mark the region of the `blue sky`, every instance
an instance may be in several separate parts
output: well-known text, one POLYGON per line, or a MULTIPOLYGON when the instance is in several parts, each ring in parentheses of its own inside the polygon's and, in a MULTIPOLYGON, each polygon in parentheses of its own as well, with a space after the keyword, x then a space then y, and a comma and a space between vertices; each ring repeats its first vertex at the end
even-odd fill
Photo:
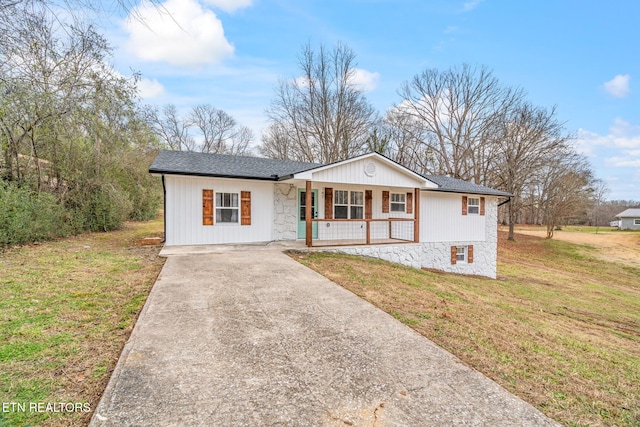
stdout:
POLYGON ((611 190, 609 199, 640 199, 640 2, 636 0, 585 1, 569 0, 514 1, 510 0, 203 0, 168 0, 161 4, 174 18, 162 17, 158 11, 143 4, 133 10, 146 19, 144 25, 136 20, 115 17, 105 24, 107 35, 115 49, 114 67, 123 74, 140 71, 144 79, 140 87, 144 103, 159 105, 173 103, 183 112, 195 105, 206 103, 228 112, 242 124, 253 129, 259 143, 261 130, 266 127, 265 109, 271 101, 278 78, 297 78, 297 57, 304 44, 333 46, 336 42, 344 42, 356 52, 360 82, 368 98, 381 113, 400 100, 397 91, 401 84, 426 68, 445 68, 465 62, 488 66, 503 84, 522 87, 532 102, 543 107, 558 106, 558 117, 577 138, 575 142, 579 150, 589 156, 597 176, 605 181, 611 190))

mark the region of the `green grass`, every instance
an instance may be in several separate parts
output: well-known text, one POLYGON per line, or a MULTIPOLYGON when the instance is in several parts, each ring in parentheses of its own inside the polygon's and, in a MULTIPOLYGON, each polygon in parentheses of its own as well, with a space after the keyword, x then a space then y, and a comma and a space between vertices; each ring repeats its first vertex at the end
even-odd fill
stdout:
MULTIPOLYGON (((72 402, 89 403, 93 409, 99 399, 140 310, 163 263, 158 256, 158 247, 137 247, 137 241, 142 237, 158 235, 162 232, 162 223, 158 220, 144 223, 129 224, 122 230, 110 233, 92 233, 48 243, 15 248, 0 253, 0 388, 0 402, 38 402, 72 402)), ((86 425, 90 414, 84 413, 54 414, 25 411, 0 414, 0 426, 46 425, 51 426, 86 425)))
POLYGON ((640 269, 601 260, 590 254, 595 250, 563 242, 519 235, 516 242, 507 241, 501 232, 497 280, 417 270, 402 266, 364 258, 324 253, 291 254, 302 262, 376 305, 432 340, 564 425, 639 426, 640 420, 640 269))

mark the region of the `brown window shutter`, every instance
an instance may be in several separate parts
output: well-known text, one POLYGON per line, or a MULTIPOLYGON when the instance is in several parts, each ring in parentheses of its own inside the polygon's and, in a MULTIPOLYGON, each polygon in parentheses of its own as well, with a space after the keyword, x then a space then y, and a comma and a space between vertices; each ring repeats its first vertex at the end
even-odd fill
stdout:
POLYGON ((203 225, 207 226, 210 225, 214 225, 214 218, 213 195, 214 193, 212 189, 202 189, 203 211, 203 225))
POLYGON ((325 192, 324 197, 324 218, 327 219, 333 219, 333 188, 331 188, 325 187, 324 192, 325 192))
POLYGON ((480 197, 480 215, 483 216, 485 215, 485 197, 480 197))
POLYGON ((467 258, 468 258, 467 262, 469 263, 473 263, 473 245, 468 245, 467 250, 467 258))
POLYGON ((451 264, 453 265, 457 263, 457 246, 451 246, 451 264))
POLYGON ((408 214, 412 214, 413 212, 413 193, 411 192, 407 192, 406 195, 406 213, 408 214))
POLYGON ((372 190, 365 190, 365 219, 372 219, 372 190))
POLYGON ((382 212, 385 213, 389 213, 389 209, 390 205, 389 200, 390 202, 390 195, 389 191, 382 191, 382 212))
POLYGON ((462 215, 467 215, 467 206, 468 202, 467 200, 467 196, 462 196, 462 215))
POLYGON ((251 191, 241 191, 241 225, 251 225, 251 191))

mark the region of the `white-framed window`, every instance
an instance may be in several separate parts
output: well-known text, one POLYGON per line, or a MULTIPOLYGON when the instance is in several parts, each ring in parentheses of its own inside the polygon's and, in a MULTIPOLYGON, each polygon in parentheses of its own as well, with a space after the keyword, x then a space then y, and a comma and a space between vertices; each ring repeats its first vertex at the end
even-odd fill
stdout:
POLYGON ((364 216, 364 192, 360 191, 334 190, 334 219, 362 219, 364 216))
POLYGON ((350 204, 350 219, 362 219, 364 216, 364 192, 360 191, 351 191, 350 204))
POLYGON ((468 200, 467 206, 467 210, 468 214, 479 214, 480 212, 480 199, 478 198, 474 198, 470 197, 466 200, 468 200))
POLYGON ((216 223, 239 223, 239 193, 216 193, 216 223))
POLYGON ((640 219, 634 219, 634 225, 640 225, 640 219))
POLYGON ((334 219, 348 219, 349 203, 348 191, 344 190, 334 190, 334 219))
POLYGON ((467 262, 468 258, 468 247, 466 246, 457 246, 456 249, 456 262, 460 263, 461 262, 467 262))
POLYGON ((391 212, 406 212, 406 194, 402 193, 391 193, 390 198, 390 208, 391 212))

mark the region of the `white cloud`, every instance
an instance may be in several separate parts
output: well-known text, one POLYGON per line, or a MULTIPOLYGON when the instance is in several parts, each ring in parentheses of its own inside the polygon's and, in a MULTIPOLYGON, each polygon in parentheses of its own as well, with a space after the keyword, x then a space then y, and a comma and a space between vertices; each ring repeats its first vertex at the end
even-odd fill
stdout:
POLYGON ((603 135, 582 129, 578 130, 577 141, 578 150, 589 157, 597 176, 604 176, 612 191, 610 199, 638 199, 640 183, 640 126, 632 124, 617 117, 613 122, 607 134, 603 135))
POLYGON ((377 86, 380 76, 379 72, 371 72, 363 69, 355 68, 353 73, 350 77, 350 82, 355 85, 359 87, 362 91, 366 92, 370 92, 374 90, 377 86))
POLYGON ((610 127, 610 131, 608 135, 600 135, 596 133, 581 129, 578 132, 578 149, 584 154, 592 158, 605 156, 604 162, 609 166, 622 167, 640 167, 640 126, 631 124, 617 117, 610 127))
POLYGON ((471 0, 464 3, 462 8, 462 12, 467 12, 471 11, 477 7, 483 0, 471 0))
POLYGON ((147 99, 157 97, 161 95, 165 92, 164 86, 155 79, 151 80, 146 78, 142 78, 137 84, 137 87, 139 91, 139 95, 143 98, 147 99))
POLYGON ((611 95, 618 98, 625 97, 629 93, 630 89, 629 85, 630 79, 630 75, 626 74, 627 75, 617 75, 611 80, 604 83, 603 86, 604 90, 611 95))
POLYGON ((128 49, 140 59, 153 62, 167 62, 173 65, 191 67, 220 62, 225 58, 233 54, 234 49, 224 36, 224 31, 221 22, 212 11, 203 9, 196 0, 168 0, 159 6, 151 4, 146 0, 133 10, 124 25, 126 30, 129 34, 128 49))
POLYGON ((228 13, 232 13, 239 9, 251 6, 253 0, 204 0, 206 3, 218 8, 228 13))
POLYGON ((631 159, 627 157, 611 157, 606 159, 605 158, 605 162, 608 166, 619 167, 629 167, 640 168, 640 157, 636 159, 631 159))

